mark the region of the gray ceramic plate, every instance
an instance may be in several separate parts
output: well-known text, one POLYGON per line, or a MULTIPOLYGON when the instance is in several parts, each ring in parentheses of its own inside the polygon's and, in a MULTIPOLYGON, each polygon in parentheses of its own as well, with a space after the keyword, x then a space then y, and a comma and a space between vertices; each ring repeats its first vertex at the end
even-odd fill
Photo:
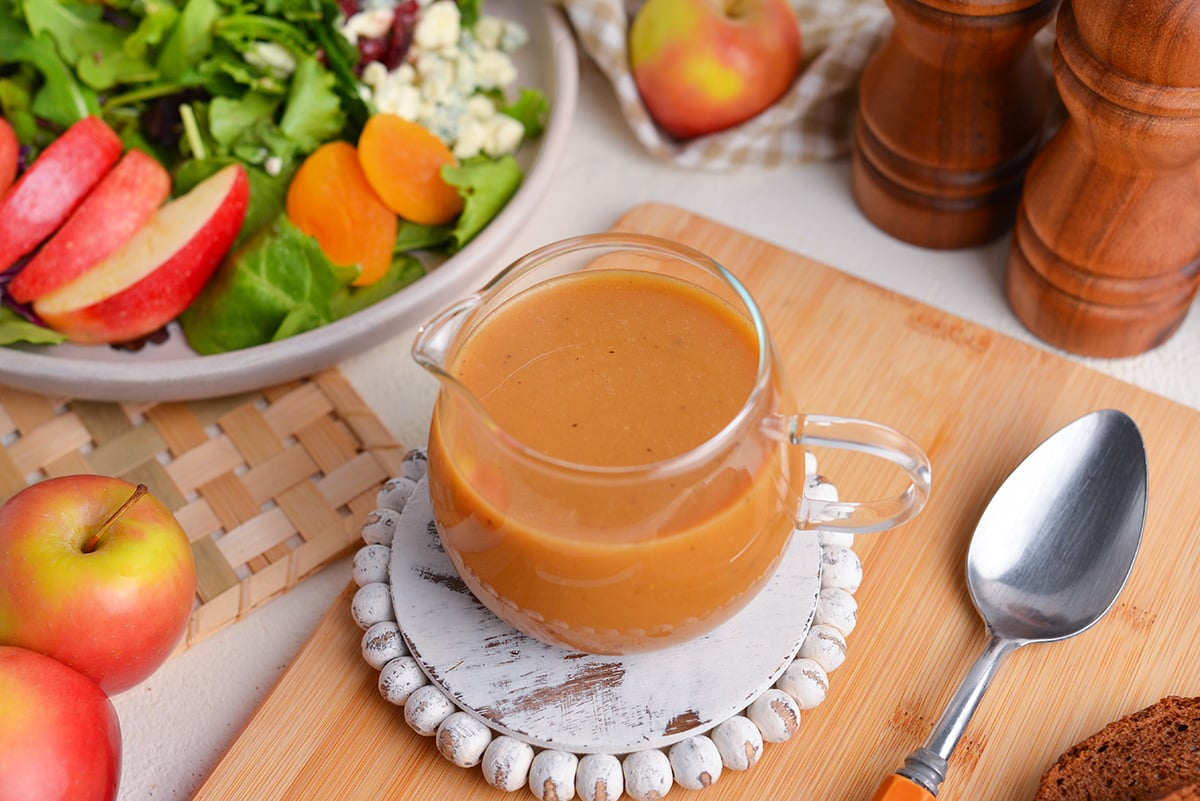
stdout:
POLYGON ((487 11, 524 24, 529 32, 529 42, 517 55, 519 84, 541 89, 551 101, 551 114, 544 136, 522 149, 519 158, 525 169, 525 180, 515 196, 491 224, 461 251, 400 292, 360 312, 322 328, 275 343, 223 354, 202 357, 190 350, 174 322, 168 342, 131 354, 103 346, 16 346, 0 348, 0 383, 39 393, 91 400, 124 401, 162 401, 196 399, 244 392, 309 375, 415 326, 499 268, 493 258, 518 232, 540 201, 567 139, 579 86, 574 42, 560 12, 546 4, 509 0, 488 0, 487 11))

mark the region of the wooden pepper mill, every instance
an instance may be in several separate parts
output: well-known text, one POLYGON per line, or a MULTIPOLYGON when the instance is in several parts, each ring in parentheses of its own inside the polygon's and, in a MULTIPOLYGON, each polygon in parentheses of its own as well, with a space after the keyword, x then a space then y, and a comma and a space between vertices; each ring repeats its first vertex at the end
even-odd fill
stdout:
POLYGON ((1016 315, 1033 333, 1054 346, 1083 355, 1111 357, 1139 354, 1168 340, 1186 316, 1200 281, 1200 3, 1180 0, 1072 0, 1059 13, 1054 71, 1069 118, 1030 167, 1019 210, 1007 270, 1007 296, 1016 315))
POLYGON ((1051 78, 1031 47, 1034 35, 1052 19, 1060 0, 888 0, 896 25, 867 64, 861 80, 852 169, 853 194, 861 210, 877 227, 902 240, 931 249, 974 246, 996 238, 1011 226, 1025 170, 1041 142, 1051 94, 1051 78))

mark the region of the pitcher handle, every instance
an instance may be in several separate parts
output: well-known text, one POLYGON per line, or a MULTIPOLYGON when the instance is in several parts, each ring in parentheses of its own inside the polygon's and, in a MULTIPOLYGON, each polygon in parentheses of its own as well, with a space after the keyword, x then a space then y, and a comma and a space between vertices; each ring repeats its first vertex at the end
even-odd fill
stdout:
POLYGON ((907 436, 885 425, 865 420, 825 415, 796 415, 789 419, 788 438, 792 445, 825 447, 855 451, 882 458, 899 466, 909 476, 910 484, 904 491, 893 497, 870 501, 830 501, 805 494, 800 506, 799 521, 800 527, 833 529, 858 533, 876 532, 897 526, 911 519, 922 509, 928 498, 931 484, 931 464, 923 449, 907 436))

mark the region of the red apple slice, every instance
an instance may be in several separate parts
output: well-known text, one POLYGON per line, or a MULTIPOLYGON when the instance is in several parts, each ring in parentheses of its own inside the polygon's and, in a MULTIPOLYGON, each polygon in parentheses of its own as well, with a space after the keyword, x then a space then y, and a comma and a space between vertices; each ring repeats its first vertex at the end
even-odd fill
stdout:
POLYGON ((28 303, 71 282, 110 255, 133 236, 169 195, 171 186, 170 174, 157 160, 140 150, 131 149, 100 181, 62 226, 21 270, 9 287, 10 296, 19 303, 28 303))
POLYGON ((122 144, 116 133, 99 118, 92 116, 77 122, 45 149, 22 175, 0 201, 0 270, 6 269, 52 234, 75 209, 89 192, 119 159, 122 151, 122 144))
POLYGON ((0 116, 0 198, 2 198, 15 180, 19 162, 19 142, 11 125, 4 118, 0 116))
POLYGON ((34 310, 48 325, 78 343, 115 343, 128 341, 155 331, 179 315, 198 295, 224 257, 240 229, 248 203, 249 185, 244 169, 236 164, 223 168, 186 194, 163 205, 122 247, 74 281, 34 301, 34 310))

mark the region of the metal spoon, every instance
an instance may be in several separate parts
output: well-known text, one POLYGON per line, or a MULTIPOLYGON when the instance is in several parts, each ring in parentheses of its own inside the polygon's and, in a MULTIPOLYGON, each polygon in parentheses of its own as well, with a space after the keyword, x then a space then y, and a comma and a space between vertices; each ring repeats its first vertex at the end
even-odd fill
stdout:
POLYGON ((903 767, 883 781, 873 801, 928 801, 937 795, 950 756, 1004 657, 1026 643, 1055 641, 1075 636, 1095 624, 1115 602, 1132 568, 1140 544, 1147 504, 1147 465, 1143 440, 1135 423, 1121 411, 1101 410, 1080 418, 1048 438, 1015 469, 993 496, 976 527, 967 556, 967 581, 972 599, 987 627, 991 641, 969 671, 924 745, 907 756, 903 767))

